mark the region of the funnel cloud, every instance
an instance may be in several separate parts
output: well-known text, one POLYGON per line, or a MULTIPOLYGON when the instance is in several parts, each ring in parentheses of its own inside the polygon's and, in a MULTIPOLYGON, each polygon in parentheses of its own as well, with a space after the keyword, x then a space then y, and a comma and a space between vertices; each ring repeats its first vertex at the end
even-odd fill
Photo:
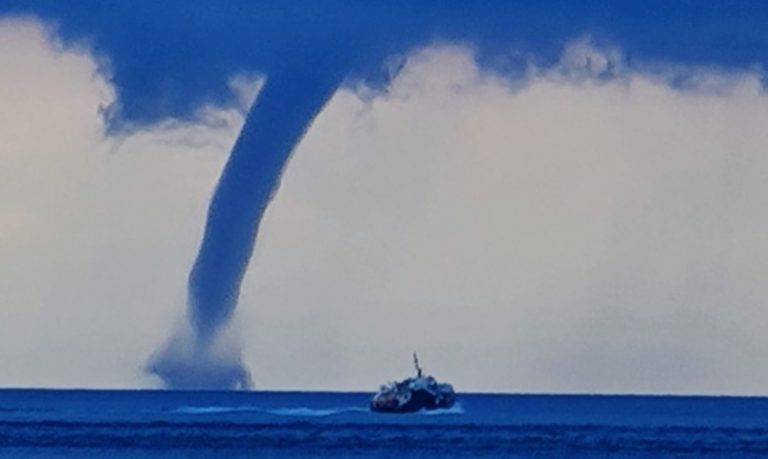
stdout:
POLYGON ((189 333, 172 339, 165 349, 150 362, 150 372, 160 376, 168 388, 238 389, 250 387, 250 376, 237 352, 220 353, 218 347, 236 307, 243 277, 250 259, 263 215, 280 181, 280 177, 291 154, 316 116, 329 99, 338 85, 336 76, 296 68, 271 76, 252 107, 223 171, 210 203, 203 240, 188 281, 188 305, 189 333))

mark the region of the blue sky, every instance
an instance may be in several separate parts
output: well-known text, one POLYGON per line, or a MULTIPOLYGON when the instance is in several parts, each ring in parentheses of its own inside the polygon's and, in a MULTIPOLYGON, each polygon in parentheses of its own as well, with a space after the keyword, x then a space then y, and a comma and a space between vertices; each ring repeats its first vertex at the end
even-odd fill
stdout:
POLYGON ((158 382, 141 370, 150 355, 183 326, 186 279, 202 237, 208 201, 254 97, 267 81, 298 71, 309 80, 336 80, 341 85, 297 149, 263 225, 224 355, 235 351, 250 367, 257 388, 367 389, 409 370, 409 352, 419 350, 428 369, 470 391, 758 393, 768 380, 759 350, 764 346, 764 232, 765 114, 766 8, 759 2, 481 2, 470 9, 458 2, 375 2, 349 7, 341 3, 99 2, 7 1, 0 4, 0 64, 3 68, 0 160, 4 161, 0 208, 2 290, 6 293, 0 357, 6 386, 156 387, 158 382))

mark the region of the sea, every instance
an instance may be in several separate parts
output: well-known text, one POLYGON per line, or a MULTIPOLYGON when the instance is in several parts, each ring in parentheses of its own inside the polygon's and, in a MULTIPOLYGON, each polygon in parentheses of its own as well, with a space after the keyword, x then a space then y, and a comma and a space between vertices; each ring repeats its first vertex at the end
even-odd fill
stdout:
POLYGON ((571 458, 709 457, 754 458, 768 457, 768 399, 755 397, 714 397, 490 394, 459 394, 458 403, 450 409, 409 414, 379 414, 368 411, 369 393, 142 391, 56 390, 0 390, 0 457, 17 458, 292 458, 571 458))

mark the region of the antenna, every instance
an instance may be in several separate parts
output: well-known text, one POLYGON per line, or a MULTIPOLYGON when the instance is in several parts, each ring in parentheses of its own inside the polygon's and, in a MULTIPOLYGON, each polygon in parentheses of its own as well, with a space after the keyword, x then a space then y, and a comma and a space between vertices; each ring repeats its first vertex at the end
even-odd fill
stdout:
POLYGON ((422 373, 422 368, 420 367, 418 358, 416 352, 414 352, 413 355, 413 360, 415 368, 417 372, 417 377, 420 378, 422 377, 423 371, 422 373))

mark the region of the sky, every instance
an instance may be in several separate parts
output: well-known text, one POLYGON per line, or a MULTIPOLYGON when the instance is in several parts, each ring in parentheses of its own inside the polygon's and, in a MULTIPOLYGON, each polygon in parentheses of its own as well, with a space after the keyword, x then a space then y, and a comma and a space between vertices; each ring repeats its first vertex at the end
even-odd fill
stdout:
POLYGON ((62 5, 49 1, 2 2, 0 10, 0 387, 156 388, 161 382, 144 370, 148 360, 184 322, 187 278, 200 244, 211 194, 253 102, 268 79, 298 65, 317 73, 339 75, 340 85, 296 149, 263 222, 230 331, 257 389, 373 390, 382 382, 411 373, 410 352, 418 350, 424 369, 462 391, 632 393, 765 394, 768 386, 766 286, 767 250, 768 99, 765 92, 768 33, 760 27, 768 11, 758 3, 676 3, 670 8, 621 1, 600 9, 595 4, 482 2, 469 11, 457 3, 345 7, 338 3, 191 3, 185 6, 140 2, 113 10, 82 0, 62 5))

